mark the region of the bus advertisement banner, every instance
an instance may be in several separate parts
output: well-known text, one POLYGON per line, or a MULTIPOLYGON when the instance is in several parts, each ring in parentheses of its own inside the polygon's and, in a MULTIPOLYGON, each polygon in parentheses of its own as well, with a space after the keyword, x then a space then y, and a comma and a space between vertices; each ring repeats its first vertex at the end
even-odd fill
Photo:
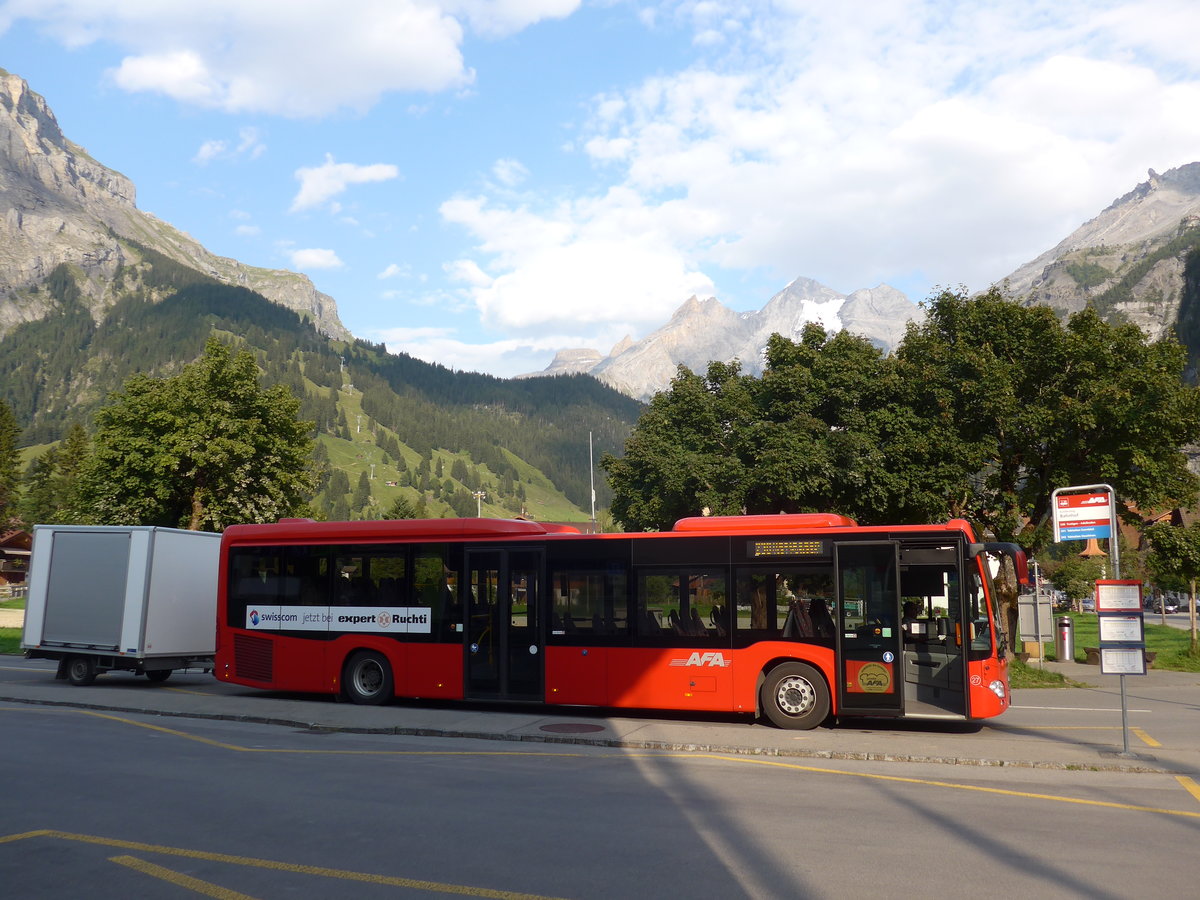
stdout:
POLYGON ((1112 508, 1110 496, 1106 491, 1092 493, 1068 494, 1057 494, 1053 508, 1053 522, 1056 542, 1073 540, 1106 539, 1111 538, 1112 508))
POLYGON ((427 608, 331 607, 297 606, 260 606, 247 608, 245 627, 250 630, 398 633, 431 633, 431 611, 427 608))

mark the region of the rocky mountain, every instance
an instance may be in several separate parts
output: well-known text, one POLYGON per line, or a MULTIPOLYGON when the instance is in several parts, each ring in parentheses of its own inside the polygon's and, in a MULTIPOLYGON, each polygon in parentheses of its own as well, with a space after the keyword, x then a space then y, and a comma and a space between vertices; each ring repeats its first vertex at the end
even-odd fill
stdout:
MULTIPOLYGON (((299 417, 316 425, 315 467, 324 475, 311 509, 332 518, 376 518, 401 499, 423 516, 525 515, 555 521, 582 521, 593 499, 590 436, 597 456, 620 450, 640 411, 640 404, 589 377, 573 376, 519 382, 443 368, 352 337, 340 323, 335 303, 300 274, 255 268, 211 254, 194 239, 137 208, 131 180, 96 161, 65 136, 44 100, 20 78, 0 70, 0 398, 21 425, 21 447, 34 447, 39 478, 50 479, 56 462, 52 445, 77 425, 90 430, 96 414, 133 375, 168 376, 198 358, 210 336, 254 354, 264 385, 284 385, 300 402, 299 417)), ((595 499, 604 507, 611 493, 601 482, 595 499)))
POLYGON ((1158 174, 1151 168, 1148 178, 1052 248, 1016 270, 1003 282, 1008 292, 1030 304, 1046 304, 1066 314, 1093 305, 1107 318, 1119 316, 1138 325, 1149 337, 1158 338, 1174 327, 1195 358, 1198 341, 1190 324, 1195 287, 1189 289, 1185 270, 1200 244, 1200 161, 1158 174))
POLYGON ((807 323, 817 322, 832 331, 844 329, 864 336, 886 351, 894 349, 903 336, 908 321, 921 319, 924 312, 901 292, 885 284, 843 295, 811 279, 798 278, 769 300, 761 310, 738 314, 715 299, 690 298, 678 308, 668 323, 641 340, 624 339, 606 357, 591 349, 561 350, 546 371, 531 374, 589 373, 629 396, 645 399, 668 387, 680 364, 702 373, 710 361, 740 360, 745 372, 761 374, 763 353, 771 333, 797 338, 807 323))
POLYGON ((298 313, 323 334, 342 339, 350 336, 339 320, 334 299, 316 290, 306 276, 288 271, 258 268, 212 254, 185 233, 137 208, 134 184, 125 176, 101 164, 64 135, 47 103, 23 79, 0 69, 0 208, 5 212, 0 222, 0 338, 20 323, 41 320, 55 308, 52 300, 41 287, 60 263, 71 267, 81 288, 83 303, 98 324, 130 285, 124 278, 114 291, 117 271, 135 272, 141 257, 140 248, 147 248, 226 285, 244 287, 298 313))
MULTIPOLYGON (((1065 315, 1092 305, 1105 317, 1132 321, 1154 340, 1173 331, 1189 350, 1192 378, 1200 377, 1200 161, 1158 174, 1151 168, 1148 178, 1052 248, 1016 270, 1001 282, 1006 292, 1028 304, 1044 304, 1065 315)), ((799 278, 757 311, 739 315, 712 298, 687 300, 663 327, 639 341, 627 338, 605 356, 595 349, 562 350, 543 374, 588 372, 628 395, 644 399, 667 387, 679 363, 702 372, 709 361, 740 359, 746 372, 760 373, 762 351, 771 332, 795 337, 809 321, 863 335, 890 352, 901 340, 908 320, 919 321, 924 313, 901 292, 886 285, 842 295, 812 280, 799 278)))

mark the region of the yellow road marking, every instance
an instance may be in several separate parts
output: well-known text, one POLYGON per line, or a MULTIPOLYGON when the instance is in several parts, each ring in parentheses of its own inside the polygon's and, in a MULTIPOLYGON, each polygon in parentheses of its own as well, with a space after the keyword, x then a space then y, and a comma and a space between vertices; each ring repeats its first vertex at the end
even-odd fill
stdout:
MULTIPOLYGON (((1074 730, 1120 730, 1122 726, 1112 725, 1069 726, 1061 725, 1044 725, 1042 726, 1020 726, 1019 730, 1040 730, 1051 731, 1074 730)), ((1004 729, 993 729, 999 731, 1004 729)))
POLYGON ((110 857, 110 861, 127 867, 159 879, 188 889, 200 894, 220 900, 255 900, 248 895, 221 887, 131 856, 126 855, 110 857))
POLYGON ((143 843, 47 829, 0 837, 0 843, 44 837, 148 853, 160 854, 270 870, 427 891, 498 900, 558 900, 553 898, 527 893, 494 890, 458 885, 306 865, 143 843))
POLYGON ((701 755, 678 755, 684 758, 707 758, 739 763, 772 766, 818 773, 938 787, 1031 799, 1045 800, 1072 804, 1182 816, 1200 819, 1200 812, 1183 811, 1104 801, 1100 801, 963 784, 958 784, 933 780, 869 773, 853 772, 781 762, 772 760, 699 754, 701 755))
POLYGON ((472 751, 362 750, 266 748, 244 747, 198 736, 160 726, 88 710, 73 710, 80 713, 136 726, 236 752, 305 755, 343 755, 413 757, 418 756, 511 757, 608 758, 705 759, 747 765, 761 765, 800 771, 937 787, 1072 804, 1200 818, 1200 812, 1186 811, 1011 790, 926 779, 872 773, 854 772, 760 758, 693 753, 636 753, 596 754, 520 751, 472 751))
POLYGON ((1176 776, 1178 782, 1195 798, 1200 802, 1200 786, 1191 778, 1184 776, 1176 776))
POLYGON ((1158 748, 1162 746, 1160 742, 1152 738, 1141 728, 1131 726, 1129 730, 1148 746, 1154 748, 1158 748))

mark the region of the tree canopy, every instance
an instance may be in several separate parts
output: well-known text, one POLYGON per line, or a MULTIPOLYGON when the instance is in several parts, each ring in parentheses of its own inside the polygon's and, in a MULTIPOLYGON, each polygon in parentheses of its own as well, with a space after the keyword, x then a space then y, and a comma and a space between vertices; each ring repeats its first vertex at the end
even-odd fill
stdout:
POLYGON ((1183 447, 1200 439, 1200 390, 1182 382, 1187 353, 1173 337, 1150 341, 1133 324, 1104 322, 1093 308, 1074 313, 1064 324, 1047 306, 1024 307, 992 290, 978 297, 946 291, 931 300, 924 324, 911 327, 897 354, 920 407, 945 410, 939 439, 959 442, 960 492, 947 512, 968 517, 998 539, 1016 541, 1036 552, 1049 541, 1050 498, 1054 489, 1078 484, 1111 483, 1125 512, 1133 505, 1145 508, 1192 504, 1200 484, 1188 467, 1183 447))
POLYGON ((317 480, 311 465, 313 423, 297 420, 298 402, 282 385, 260 389, 254 357, 248 352, 233 353, 219 341, 210 337, 202 357, 172 378, 156 379, 134 374, 110 403, 97 413, 94 447, 81 478, 80 501, 87 518, 101 524, 142 524, 217 530, 236 522, 264 522, 303 512, 317 480))
POLYGON ((20 437, 20 429, 12 410, 4 400, 0 398, 0 530, 4 529, 16 510, 17 492, 19 481, 19 464, 18 441, 20 437))
POLYGON ((1151 549, 1147 565, 1156 576, 1177 579, 1188 585, 1191 641, 1191 649, 1194 654, 1197 650, 1196 583, 1200 576, 1200 521, 1183 528, 1163 523, 1154 525, 1146 533, 1151 549))
POLYGON ((82 425, 75 423, 69 429, 66 436, 58 445, 47 450, 31 462, 25 474, 25 491, 20 508, 22 520, 28 524, 45 524, 68 523, 79 520, 78 490, 80 478, 91 449, 89 437, 82 425))
POLYGON ((1054 487, 1103 482, 1113 485, 1125 509, 1192 503, 1199 483, 1180 448, 1200 439, 1200 391, 1182 382, 1185 354, 1175 339, 1149 340, 1133 325, 1105 323, 1092 309, 1076 313, 1064 323, 1047 307, 1024 307, 994 290, 973 298, 962 291, 944 291, 927 301, 925 322, 911 325, 897 353, 888 357, 864 339, 807 325, 798 342, 773 335, 760 379, 742 373, 737 363, 712 363, 703 377, 681 366, 669 390, 654 397, 627 442, 623 459, 607 455, 602 461, 614 491, 613 514, 631 530, 667 528, 678 518, 703 513, 837 511, 867 524, 921 522, 963 515, 999 540, 1017 541, 1036 552, 1048 539, 1049 499, 1054 487))

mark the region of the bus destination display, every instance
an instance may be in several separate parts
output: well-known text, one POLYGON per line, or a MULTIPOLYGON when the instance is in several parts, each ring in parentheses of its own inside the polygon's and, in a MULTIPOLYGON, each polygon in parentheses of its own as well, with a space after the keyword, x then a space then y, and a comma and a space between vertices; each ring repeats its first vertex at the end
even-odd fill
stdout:
POLYGON ((815 539, 773 539, 749 541, 748 556, 752 558, 784 558, 807 557, 823 557, 828 555, 826 548, 826 541, 815 539))

